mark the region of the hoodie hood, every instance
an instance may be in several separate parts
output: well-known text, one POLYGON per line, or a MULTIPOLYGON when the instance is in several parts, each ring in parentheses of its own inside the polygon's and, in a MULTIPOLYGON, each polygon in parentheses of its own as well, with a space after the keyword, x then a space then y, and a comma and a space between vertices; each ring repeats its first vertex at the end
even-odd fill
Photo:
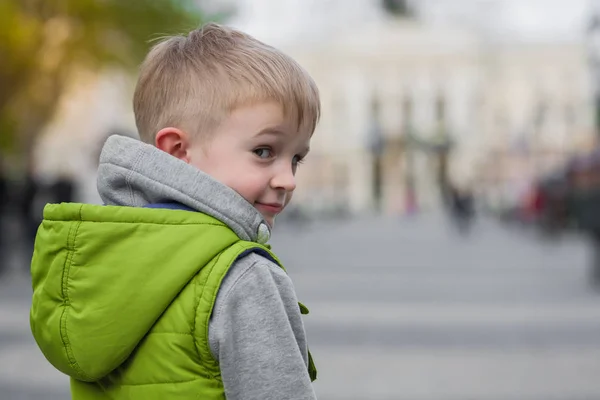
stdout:
POLYGON ((101 153, 98 174, 98 191, 105 204, 121 206, 142 207, 150 203, 158 203, 174 201, 209 215, 225 223, 243 240, 265 243, 270 239, 271 230, 258 210, 235 191, 198 169, 152 146, 128 137, 115 135, 108 138, 101 153))

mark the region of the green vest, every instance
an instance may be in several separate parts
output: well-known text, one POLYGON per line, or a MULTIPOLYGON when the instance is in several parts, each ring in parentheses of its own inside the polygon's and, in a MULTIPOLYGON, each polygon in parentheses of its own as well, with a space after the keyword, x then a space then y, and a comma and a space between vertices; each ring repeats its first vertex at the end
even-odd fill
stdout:
MULTIPOLYGON (((220 285, 228 270, 241 254, 250 251, 264 252, 282 266, 266 245, 243 241, 223 223, 205 214, 171 210, 67 204, 45 206, 43 222, 37 236, 31 270, 34 291, 30 318, 32 332, 38 345, 46 357, 57 369, 71 376, 71 391, 73 400, 112 399, 170 399, 180 398, 225 399, 218 362, 212 356, 208 341, 209 321, 220 285)), ((309 373, 312 380, 316 379, 316 370, 309 353, 309 373)), ((309 312, 300 304, 302 314, 309 312)))

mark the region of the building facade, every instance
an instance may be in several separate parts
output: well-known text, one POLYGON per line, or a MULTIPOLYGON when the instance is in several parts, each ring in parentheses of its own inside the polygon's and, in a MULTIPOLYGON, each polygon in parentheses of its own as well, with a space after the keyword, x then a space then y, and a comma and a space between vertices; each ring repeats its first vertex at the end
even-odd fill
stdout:
MULTIPOLYGON (((471 187, 492 200, 509 198, 537 176, 551 171, 573 153, 593 144, 592 96, 583 43, 499 42, 468 28, 448 24, 438 25, 386 15, 374 0, 285 1, 274 8, 271 0, 252 1, 238 0, 237 5, 242 12, 231 23, 282 49, 297 59, 317 81, 322 94, 322 119, 313 140, 311 154, 298 173, 297 203, 313 210, 342 209, 357 213, 373 210, 396 214, 440 209, 444 184, 471 187)), ((85 187, 81 196, 84 201, 98 202, 94 189, 94 163, 99 143, 111 132, 135 133, 131 106, 134 78, 111 72, 99 77, 86 77, 67 99, 56 121, 48 129, 39 146, 39 162, 45 172, 69 169, 85 187), (63 151, 71 151, 70 162, 65 168, 63 151)))

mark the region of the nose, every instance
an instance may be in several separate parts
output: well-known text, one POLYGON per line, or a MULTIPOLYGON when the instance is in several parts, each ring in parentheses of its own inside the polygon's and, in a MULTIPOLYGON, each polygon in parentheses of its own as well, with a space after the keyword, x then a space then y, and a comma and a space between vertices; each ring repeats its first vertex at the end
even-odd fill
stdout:
POLYGON ((284 190, 287 192, 291 192, 295 190, 296 186, 296 181, 295 174, 291 166, 283 166, 278 169, 274 175, 271 180, 271 185, 273 189, 277 189, 284 190))

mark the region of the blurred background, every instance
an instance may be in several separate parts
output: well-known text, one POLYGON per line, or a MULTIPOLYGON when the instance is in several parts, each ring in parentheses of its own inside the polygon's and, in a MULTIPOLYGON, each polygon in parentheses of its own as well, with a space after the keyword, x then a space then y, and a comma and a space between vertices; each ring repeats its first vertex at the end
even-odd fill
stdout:
POLYGON ((306 327, 321 379, 315 385, 320 399, 557 400, 600 399, 600 69, 600 1, 587 0, 1 0, 0 11, 0 400, 69 398, 68 380, 46 362, 30 336, 28 319, 31 291, 28 270, 34 237, 45 203, 67 201, 101 203, 94 187, 98 156, 104 140, 112 133, 136 137, 131 102, 137 67, 153 40, 168 34, 186 32, 211 19, 238 27, 294 56, 313 76, 321 89, 323 113, 306 163, 299 169, 296 202, 280 217, 272 243, 296 283, 299 298, 311 308, 306 327))

